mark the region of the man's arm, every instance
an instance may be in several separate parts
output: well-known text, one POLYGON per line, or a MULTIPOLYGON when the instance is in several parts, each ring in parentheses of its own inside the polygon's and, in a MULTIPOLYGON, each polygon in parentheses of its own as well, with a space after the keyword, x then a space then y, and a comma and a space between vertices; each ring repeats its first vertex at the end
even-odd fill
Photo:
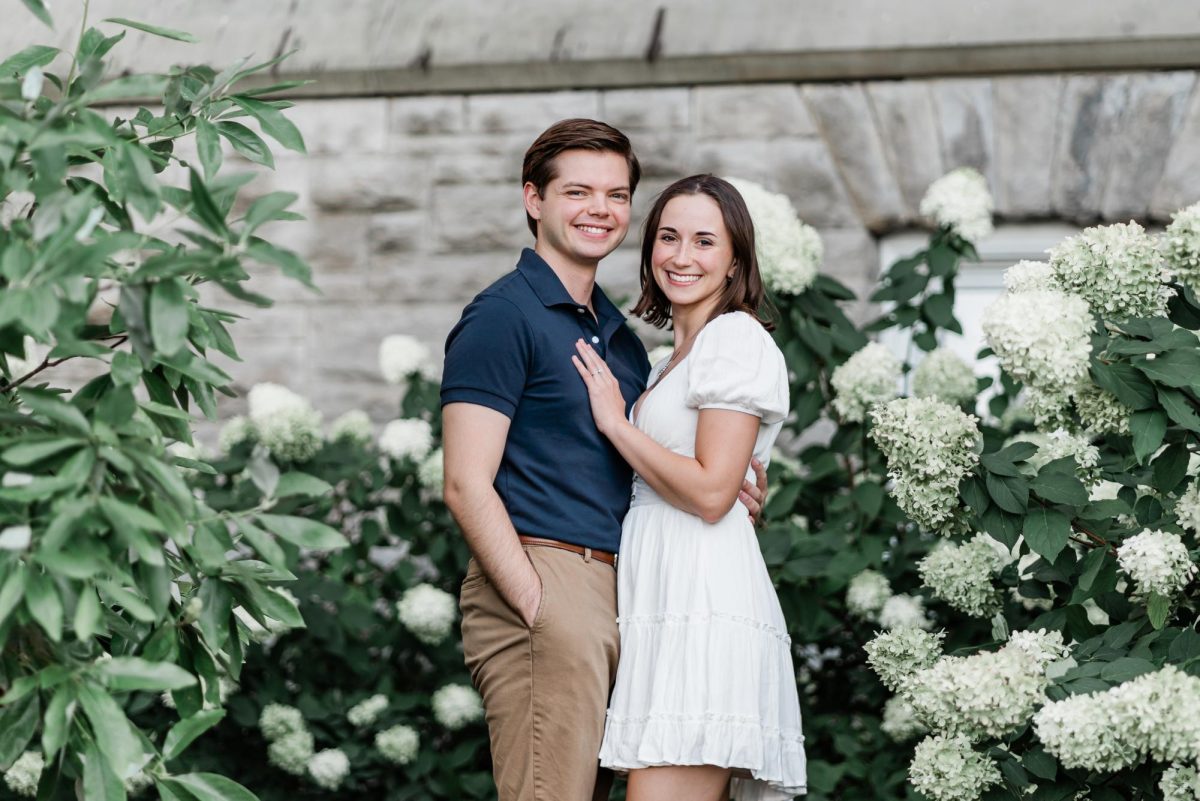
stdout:
POLYGON ((485 574, 503 599, 532 627, 540 603, 542 590, 540 579, 520 544, 516 531, 494 486, 510 424, 509 418, 500 412, 483 406, 469 403, 449 403, 443 409, 443 437, 445 468, 445 502, 463 532, 470 550, 485 574))

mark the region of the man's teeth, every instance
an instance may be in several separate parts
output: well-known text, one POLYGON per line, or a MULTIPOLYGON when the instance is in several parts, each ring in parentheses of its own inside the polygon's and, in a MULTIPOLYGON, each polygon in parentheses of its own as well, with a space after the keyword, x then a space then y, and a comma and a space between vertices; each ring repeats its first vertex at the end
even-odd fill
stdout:
POLYGON ((579 225, 578 228, 585 232, 595 234, 603 234, 607 233, 608 229, 601 227, 595 226, 579 225))
POLYGON ((700 275, 686 275, 668 272, 669 277, 675 282, 684 283, 693 283, 699 280, 700 275))

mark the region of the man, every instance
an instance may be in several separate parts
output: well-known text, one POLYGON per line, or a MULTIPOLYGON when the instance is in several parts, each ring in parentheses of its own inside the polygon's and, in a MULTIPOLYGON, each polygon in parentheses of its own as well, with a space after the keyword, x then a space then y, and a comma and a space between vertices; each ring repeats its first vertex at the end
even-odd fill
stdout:
MULTIPOLYGON (((445 499, 474 555, 461 595, 463 648, 473 681, 483 697, 500 801, 580 801, 607 798, 611 776, 598 777, 598 752, 618 654, 615 564, 623 518, 629 506, 632 471, 594 425, 585 386, 571 362, 576 340, 584 337, 605 359, 630 406, 645 388, 649 365, 644 348, 594 280, 600 260, 617 248, 627 233, 640 166, 625 135, 602 122, 574 118, 551 125, 528 149, 523 164, 524 204, 535 247, 523 251, 516 269, 476 296, 448 338, 441 393, 444 413, 445 499)), ((741 500, 757 513, 764 488, 747 485, 741 500)))

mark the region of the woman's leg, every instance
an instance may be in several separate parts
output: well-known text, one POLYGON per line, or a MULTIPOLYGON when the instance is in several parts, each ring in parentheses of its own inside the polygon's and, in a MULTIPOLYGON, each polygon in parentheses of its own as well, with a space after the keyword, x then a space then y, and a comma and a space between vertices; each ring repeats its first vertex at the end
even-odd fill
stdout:
POLYGON ((727 801, 731 769, 708 765, 696 766, 669 766, 645 768, 629 771, 626 801, 679 801, 683 799, 690 801, 727 801))

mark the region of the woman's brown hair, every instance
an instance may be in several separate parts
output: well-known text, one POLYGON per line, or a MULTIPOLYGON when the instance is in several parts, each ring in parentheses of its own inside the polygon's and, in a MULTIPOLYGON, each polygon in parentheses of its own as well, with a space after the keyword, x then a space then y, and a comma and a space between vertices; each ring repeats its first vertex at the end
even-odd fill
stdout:
POLYGON ((670 200, 682 195, 704 195, 712 199, 719 207, 732 244, 735 269, 715 308, 712 317, 734 311, 745 311, 771 332, 775 326, 764 314, 770 311, 756 256, 753 221, 741 195, 729 182, 709 174, 700 174, 681 179, 670 185, 657 198, 644 224, 641 254, 640 280, 642 293, 631 313, 660 329, 671 320, 671 304, 654 279, 651 260, 663 211, 670 200))

